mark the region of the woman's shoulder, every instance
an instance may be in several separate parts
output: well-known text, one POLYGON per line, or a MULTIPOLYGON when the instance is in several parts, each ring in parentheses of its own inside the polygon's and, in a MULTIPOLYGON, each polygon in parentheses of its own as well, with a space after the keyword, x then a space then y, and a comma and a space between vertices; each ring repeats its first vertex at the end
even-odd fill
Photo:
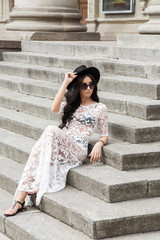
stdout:
POLYGON ((97 103, 98 108, 103 109, 103 110, 106 109, 107 111, 107 108, 105 104, 103 103, 97 103))

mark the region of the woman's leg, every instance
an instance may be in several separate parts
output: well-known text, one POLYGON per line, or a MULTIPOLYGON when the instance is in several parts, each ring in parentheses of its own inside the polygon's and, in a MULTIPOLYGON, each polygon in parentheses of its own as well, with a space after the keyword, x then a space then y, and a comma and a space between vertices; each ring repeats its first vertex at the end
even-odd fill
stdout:
POLYGON ((22 209, 22 205, 20 204, 21 203, 23 204, 25 200, 27 193, 22 191, 17 191, 17 194, 15 200, 21 202, 19 203, 18 202, 12 206, 15 206, 13 207, 12 207, 5 211, 4 214, 10 216, 8 215, 12 215, 16 214, 19 209, 22 209))
MULTIPOLYGON (((17 190, 14 197, 15 201, 19 201, 23 204, 24 201, 26 197, 27 193, 32 194, 38 192, 41 179, 43 175, 44 167, 44 161, 48 152, 49 150, 50 152, 49 145, 52 149, 53 136, 52 135, 52 127, 53 129, 56 127, 52 126, 48 126, 43 133, 40 138, 33 147, 30 155, 27 162, 22 174, 17 190), (37 172, 37 170, 38 166, 39 168, 37 172)), ((16 203, 16 206, 14 203, 11 208, 5 211, 4 215, 12 215, 16 213, 18 209, 22 209, 22 205, 20 203, 16 203)), ((51 162, 51 157, 49 154, 49 159, 51 162)))

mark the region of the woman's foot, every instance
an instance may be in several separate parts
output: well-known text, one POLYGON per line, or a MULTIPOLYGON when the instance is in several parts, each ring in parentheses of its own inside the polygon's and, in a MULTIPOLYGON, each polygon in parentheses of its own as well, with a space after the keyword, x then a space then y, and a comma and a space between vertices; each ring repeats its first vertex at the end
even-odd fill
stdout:
POLYGON ((15 200, 13 206, 9 209, 5 211, 4 215, 7 217, 16 215, 17 213, 22 211, 26 211, 27 209, 25 206, 25 200, 22 204, 20 201, 15 200))

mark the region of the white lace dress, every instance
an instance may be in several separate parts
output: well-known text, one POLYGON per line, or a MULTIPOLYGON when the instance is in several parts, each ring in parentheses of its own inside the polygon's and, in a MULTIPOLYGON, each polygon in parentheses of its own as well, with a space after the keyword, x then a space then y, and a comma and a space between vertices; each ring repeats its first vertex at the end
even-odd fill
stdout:
MULTIPOLYGON (((100 136, 108 136, 108 114, 107 109, 105 105, 101 103, 97 103, 89 106, 85 106, 81 105, 80 106, 73 115, 71 122, 65 128, 61 129, 55 126, 48 126, 43 133, 39 139, 33 147, 25 167, 17 189, 18 190, 26 192, 30 194, 38 193, 36 195, 36 205, 39 205, 43 194, 46 193, 52 193, 60 190, 64 188, 66 184, 66 179, 69 169, 76 167, 81 165, 87 155, 88 146, 88 142, 92 134, 99 124, 100 130, 100 136)), ((64 101, 61 105, 60 113, 62 113, 65 104, 64 101)))

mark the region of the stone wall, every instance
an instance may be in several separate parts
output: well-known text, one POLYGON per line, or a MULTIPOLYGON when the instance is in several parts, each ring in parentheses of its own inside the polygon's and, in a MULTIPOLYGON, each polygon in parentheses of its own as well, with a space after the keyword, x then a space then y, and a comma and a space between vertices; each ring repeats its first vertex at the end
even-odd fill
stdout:
POLYGON ((87 24, 88 31, 94 32, 96 31, 100 32, 102 39, 112 38, 116 36, 120 33, 138 33, 138 28, 140 24, 142 24, 148 20, 148 16, 145 15, 144 11, 148 4, 149 4, 150 0, 136 0, 135 11, 134 13, 122 14, 104 14, 102 11, 102 0, 96 1, 92 0, 88 0, 88 19, 86 20, 87 24))

